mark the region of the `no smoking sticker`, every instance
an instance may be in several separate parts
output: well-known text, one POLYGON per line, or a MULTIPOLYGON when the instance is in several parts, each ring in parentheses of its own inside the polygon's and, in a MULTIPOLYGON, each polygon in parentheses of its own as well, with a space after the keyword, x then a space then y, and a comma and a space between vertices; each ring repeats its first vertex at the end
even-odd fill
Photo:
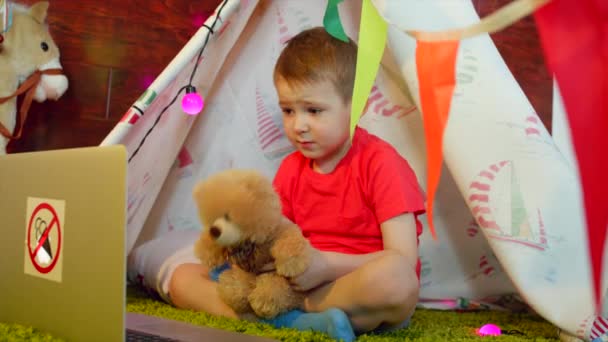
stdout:
POLYGON ((60 200, 36 198, 28 197, 27 202, 25 232, 25 265, 24 270, 26 274, 58 282, 62 281, 64 238, 64 224, 65 202, 60 200))

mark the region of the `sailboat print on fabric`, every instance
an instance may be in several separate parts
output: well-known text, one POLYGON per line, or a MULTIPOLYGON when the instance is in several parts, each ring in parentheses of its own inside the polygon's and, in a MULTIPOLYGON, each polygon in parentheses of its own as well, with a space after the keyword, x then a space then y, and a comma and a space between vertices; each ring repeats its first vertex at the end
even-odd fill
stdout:
POLYGON ((502 161, 481 171, 469 187, 468 201, 474 216, 489 238, 519 244, 542 251, 547 248, 547 242, 546 233, 540 210, 537 209, 538 223, 534 224, 524 202, 514 165, 511 161, 502 161))
POLYGON ((362 116, 369 112, 368 111, 376 115, 386 116, 384 117, 394 116, 399 119, 415 111, 416 107, 412 105, 407 108, 405 108, 399 105, 391 103, 391 102, 380 90, 377 85, 373 85, 369 96, 365 106, 363 110, 362 116))
POLYGON ((479 257, 477 266, 478 266, 475 270, 466 276, 465 281, 469 282, 478 279, 495 276, 498 271, 503 272, 496 257, 491 251, 489 251, 484 253, 479 257))
POLYGON ((593 315, 584 320, 579 326, 576 332, 577 337, 583 340, 590 340, 594 342, 608 342, 608 317, 597 316, 593 315))
POLYGON ((432 271, 431 263, 428 257, 421 255, 420 258, 421 265, 420 274, 420 284, 421 288, 425 288, 431 286, 432 284, 432 279, 431 275, 432 271))
POLYGON ((294 36, 296 31, 292 32, 289 27, 288 22, 293 22, 297 23, 297 32, 305 30, 312 27, 309 16, 308 16, 300 9, 288 9, 287 13, 293 14, 294 18, 285 18, 285 16, 279 7, 277 7, 277 14, 279 37, 279 42, 282 47, 285 44, 294 36))
MULTIPOLYGON (((256 112, 256 133, 258 143, 265 157, 271 160, 281 157, 295 149, 289 142, 282 129, 281 118, 281 111, 278 105, 278 98, 262 92, 261 89, 266 89, 259 79, 255 90, 256 112)), ((278 6, 276 7, 277 23, 277 36, 279 49, 271 53, 271 59, 276 60, 284 45, 290 39, 298 32, 311 27, 309 18, 300 10, 286 11, 290 13, 290 18, 287 18, 278 6), (293 30, 289 25, 291 23, 297 23, 297 30, 293 30)), ((262 79, 266 80, 268 75, 264 74, 262 79)))
POLYGON ((193 165, 193 160, 192 156, 188 150, 184 145, 180 151, 172 167, 179 173, 177 175, 178 179, 187 178, 192 176, 192 170, 191 165, 193 165))
POLYGON ((266 104, 270 101, 265 101, 264 97, 262 96, 258 87, 256 90, 256 109, 257 113, 256 122, 256 131, 259 145, 265 157, 269 159, 274 159, 282 156, 289 152, 293 151, 293 147, 289 142, 284 133, 280 125, 280 109, 278 105, 270 108, 266 104), (279 115, 279 119, 275 117, 279 115))
POLYGON ((281 45, 286 44, 289 39, 293 36, 289 33, 289 29, 287 23, 282 14, 280 9, 277 6, 277 17, 278 21, 279 37, 279 41, 281 45))
POLYGON ((128 186, 127 194, 127 224, 131 224, 137 213, 147 196, 147 184, 151 179, 151 175, 149 171, 146 171, 143 177, 136 179, 133 183, 128 186))
POLYGON ((602 302, 603 304, 603 309, 600 316, 594 315, 588 316, 584 321, 579 324, 579 328, 577 329, 576 334, 580 339, 587 339, 595 342, 597 341, 608 342, 608 289, 606 289, 602 302))

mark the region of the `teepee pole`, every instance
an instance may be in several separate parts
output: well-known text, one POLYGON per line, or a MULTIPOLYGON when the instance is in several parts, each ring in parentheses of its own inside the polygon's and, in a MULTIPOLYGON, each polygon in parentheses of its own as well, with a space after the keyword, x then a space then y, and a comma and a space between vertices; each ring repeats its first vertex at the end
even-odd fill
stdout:
POLYGON ((208 35, 213 34, 209 28, 215 32, 221 31, 227 20, 235 13, 239 6, 240 0, 224 0, 216 9, 212 15, 207 18, 205 22, 174 58, 147 89, 142 94, 132 105, 101 143, 100 146, 104 146, 121 144, 139 118, 144 115, 146 110, 153 102, 157 95, 161 93, 175 78, 196 56, 206 40, 208 35), (213 28, 212 26, 222 5, 221 15, 213 28))

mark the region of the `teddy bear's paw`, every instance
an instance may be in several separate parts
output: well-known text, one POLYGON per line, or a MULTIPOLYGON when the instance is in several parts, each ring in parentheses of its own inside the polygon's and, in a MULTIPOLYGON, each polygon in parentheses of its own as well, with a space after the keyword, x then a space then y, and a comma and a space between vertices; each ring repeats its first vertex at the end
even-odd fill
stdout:
POLYGON ((248 297, 255 285, 255 276, 237 268, 235 267, 225 271, 220 274, 217 288, 219 297, 237 313, 250 312, 251 308, 249 304, 248 297))
POLYGON ((271 248, 271 255, 274 257, 275 261, 276 272, 283 277, 294 277, 303 273, 309 267, 311 252, 311 248, 310 243, 303 237, 299 228, 295 225, 290 225, 282 232, 280 236, 271 248))
POLYGON ((254 312, 259 316, 263 318, 269 319, 274 317, 280 313, 299 307, 303 296, 294 292, 286 279, 273 273, 266 273, 257 277, 256 285, 249 297, 249 302, 254 312))
POLYGON ((240 297, 232 296, 232 292, 229 290, 223 290, 222 287, 218 287, 218 294, 221 300, 227 305, 234 310, 235 313, 240 314, 249 312, 253 311, 246 296, 245 298, 240 297))
POLYGON ((309 258, 302 255, 292 256, 275 260, 276 272, 280 275, 284 277, 294 277, 299 275, 303 273, 308 268, 309 264, 309 258))
POLYGON ((251 298, 249 301, 250 306, 257 316, 266 319, 271 319, 275 317, 282 312, 277 305, 278 303, 268 298, 257 297, 255 296, 250 296, 251 298))

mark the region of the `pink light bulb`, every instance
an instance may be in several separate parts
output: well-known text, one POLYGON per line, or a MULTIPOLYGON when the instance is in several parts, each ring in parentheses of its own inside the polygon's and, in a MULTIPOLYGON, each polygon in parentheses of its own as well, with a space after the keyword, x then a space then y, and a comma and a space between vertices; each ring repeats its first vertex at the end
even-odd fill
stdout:
POLYGON ((198 94, 193 86, 187 86, 186 90, 186 94, 182 100, 182 107, 183 111, 190 115, 196 115, 200 113, 203 108, 204 104, 202 97, 198 94))
POLYGON ((497 336, 501 335, 501 329, 497 325, 491 324, 486 324, 481 327, 482 328, 477 329, 477 335, 482 336, 497 336))

